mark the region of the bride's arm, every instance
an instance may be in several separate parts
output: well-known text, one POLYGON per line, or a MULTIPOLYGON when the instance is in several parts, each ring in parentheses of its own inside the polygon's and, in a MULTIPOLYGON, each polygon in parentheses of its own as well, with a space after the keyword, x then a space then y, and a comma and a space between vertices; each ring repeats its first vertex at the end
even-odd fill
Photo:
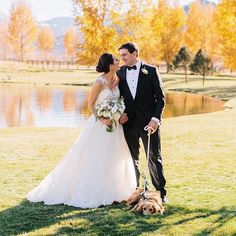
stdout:
MULTIPOLYGON (((102 89, 102 83, 100 81, 96 81, 93 85, 90 92, 89 96, 88 103, 89 108, 94 115, 95 117, 96 115, 95 104, 98 96, 102 89)), ((111 125, 112 123, 113 122, 109 119, 101 118, 99 119, 103 124, 107 125, 111 125)))
POLYGON ((102 89, 102 83, 100 81, 96 81, 93 85, 91 89, 89 94, 88 105, 91 112, 96 116, 95 105, 97 98, 102 89))

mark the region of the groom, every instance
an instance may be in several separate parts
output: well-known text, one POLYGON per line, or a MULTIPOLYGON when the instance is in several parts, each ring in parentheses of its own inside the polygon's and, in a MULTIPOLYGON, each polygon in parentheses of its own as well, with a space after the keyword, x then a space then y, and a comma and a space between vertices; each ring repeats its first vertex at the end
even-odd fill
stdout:
POLYGON ((166 194, 165 185, 166 181, 163 174, 160 140, 160 124, 165 103, 165 97, 164 92, 159 74, 155 67, 145 64, 139 60, 139 51, 137 46, 132 43, 125 43, 118 49, 124 64, 118 72, 118 76, 120 80, 119 85, 120 93, 124 100, 125 103, 127 116, 123 116, 119 121, 123 124, 125 137, 131 153, 134 163, 137 182, 137 186, 139 186, 140 175, 139 166, 139 139, 141 138, 146 152, 147 148, 148 140, 147 132, 143 129, 147 125, 150 131, 156 131, 151 135, 150 144, 150 156, 148 165, 152 182, 155 188, 160 191, 163 202, 166 202, 166 194))

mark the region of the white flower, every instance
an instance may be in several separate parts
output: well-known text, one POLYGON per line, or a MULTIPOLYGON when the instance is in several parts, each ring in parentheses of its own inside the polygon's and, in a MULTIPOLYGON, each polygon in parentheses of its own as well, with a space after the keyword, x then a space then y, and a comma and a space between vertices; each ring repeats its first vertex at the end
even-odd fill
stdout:
POLYGON ((105 118, 112 120, 112 125, 106 127, 106 131, 111 132, 117 127, 118 121, 125 109, 124 100, 125 99, 121 98, 119 99, 105 100, 101 103, 96 105, 96 120, 97 120, 102 117, 105 118))
POLYGON ((117 105, 114 105, 111 109, 111 111, 113 114, 117 112, 118 108, 117 105))
POLYGON ((114 121, 115 120, 117 120, 118 121, 121 116, 121 114, 120 113, 117 113, 113 114, 114 121))
POLYGON ((142 73, 143 73, 147 75, 148 74, 148 70, 145 68, 143 68, 141 69, 142 73))

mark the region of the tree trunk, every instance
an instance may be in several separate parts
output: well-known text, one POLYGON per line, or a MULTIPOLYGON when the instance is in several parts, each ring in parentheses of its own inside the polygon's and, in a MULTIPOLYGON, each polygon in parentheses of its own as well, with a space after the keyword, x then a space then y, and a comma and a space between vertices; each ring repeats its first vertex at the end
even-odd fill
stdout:
POLYGON ((21 34, 20 43, 20 59, 23 63, 24 57, 24 56, 23 53, 24 55, 23 50, 23 37, 21 34))
POLYGON ((187 68, 188 67, 184 66, 185 72, 185 81, 187 84, 187 68))
POLYGON ((204 87, 205 77, 205 73, 203 73, 203 85, 204 87))
POLYGON ((169 67, 167 62, 166 67, 166 72, 168 75, 169 71, 169 67))

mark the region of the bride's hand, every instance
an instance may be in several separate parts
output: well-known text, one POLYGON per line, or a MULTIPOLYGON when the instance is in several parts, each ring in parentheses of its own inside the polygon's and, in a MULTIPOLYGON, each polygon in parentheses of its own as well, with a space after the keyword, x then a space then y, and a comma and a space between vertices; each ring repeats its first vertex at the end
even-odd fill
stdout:
POLYGON ((101 118, 99 119, 104 125, 111 126, 112 124, 112 120, 111 120, 107 118, 101 118))

